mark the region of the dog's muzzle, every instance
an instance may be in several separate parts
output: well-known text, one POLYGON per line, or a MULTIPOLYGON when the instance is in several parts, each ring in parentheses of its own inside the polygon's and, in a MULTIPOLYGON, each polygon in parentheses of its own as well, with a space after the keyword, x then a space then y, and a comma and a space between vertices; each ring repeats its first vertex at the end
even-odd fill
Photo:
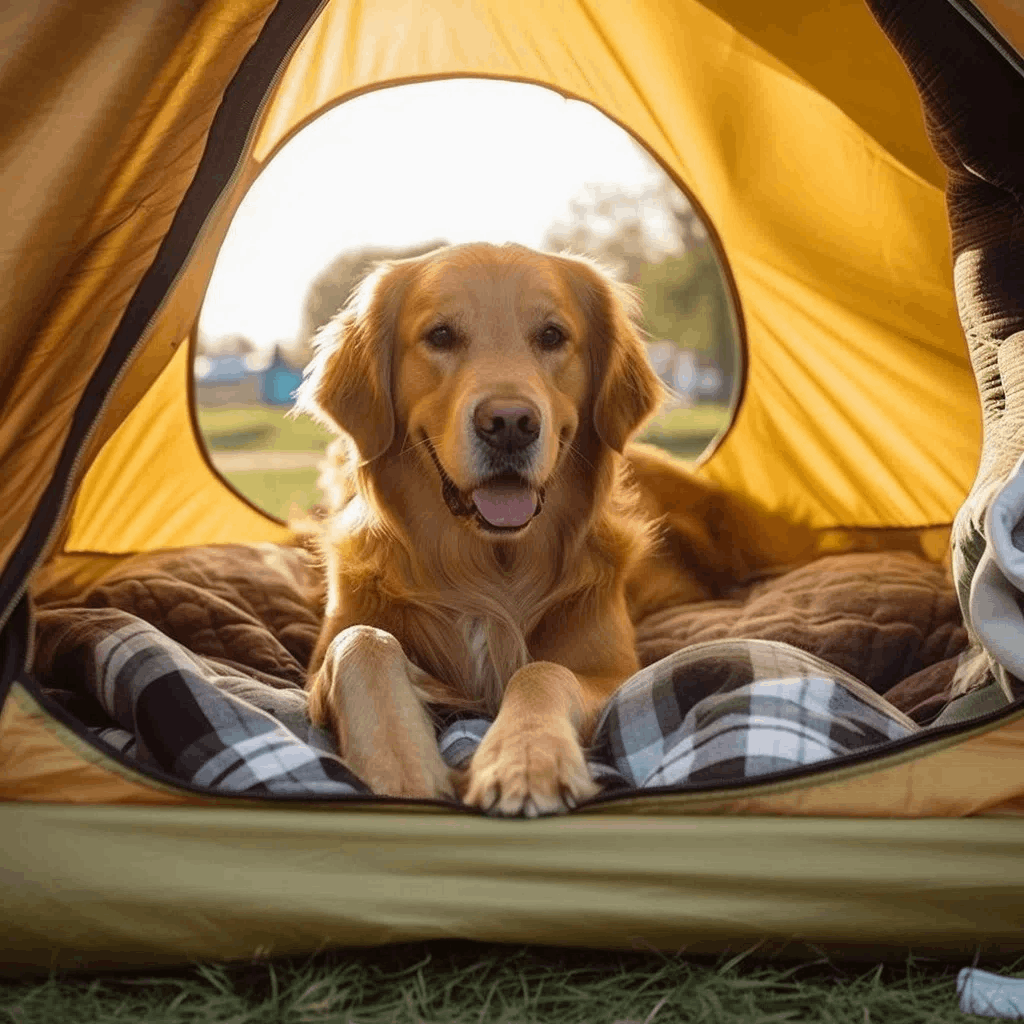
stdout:
POLYGON ((461 492, 445 471, 429 439, 423 438, 442 482, 442 496, 451 513, 458 517, 475 515, 478 525, 490 532, 516 532, 524 528, 530 520, 540 514, 543 507, 545 493, 543 488, 534 489, 516 474, 502 474, 493 478, 477 488, 468 496, 461 492), (525 506, 525 493, 535 497, 532 513, 525 506))

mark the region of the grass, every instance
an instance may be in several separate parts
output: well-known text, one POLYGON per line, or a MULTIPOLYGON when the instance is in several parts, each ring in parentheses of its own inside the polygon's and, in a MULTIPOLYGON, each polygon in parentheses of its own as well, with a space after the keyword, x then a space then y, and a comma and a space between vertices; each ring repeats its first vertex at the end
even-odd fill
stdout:
MULTIPOLYGON (((208 407, 197 410, 200 428, 211 450, 286 451, 323 451, 330 439, 329 432, 305 416, 290 419, 284 409, 255 406, 251 407, 208 407)), ((722 405, 703 405, 690 408, 676 408, 660 414, 642 434, 641 439, 667 447, 680 446, 700 452, 729 421, 729 409, 722 405)))
POLYGON ((717 1024, 760 1024, 815 1021, 830 1024, 933 1024, 980 1019, 960 1013, 955 981, 958 967, 911 959, 902 964, 844 968, 825 959, 795 966, 751 960, 743 955, 715 960, 664 955, 435 942, 258 962, 237 966, 206 965, 150 976, 51 977, 43 981, 0 982, 0 1020, 21 1024, 73 1021, 77 1024, 195 1024, 215 1021, 224 1024, 284 1024, 314 1022, 349 1024, 671 1024, 682 1022, 717 1024))
POLYGON ((290 451, 324 451, 330 439, 330 433, 306 416, 289 418, 285 408, 258 406, 240 407, 201 407, 197 410, 200 429, 211 450, 290 451))
POLYGON ((702 405, 689 408, 677 408, 659 414, 637 439, 660 446, 681 458, 691 460, 696 459, 728 424, 730 417, 728 405, 702 405))
POLYGON ((317 484, 318 471, 314 469, 290 469, 286 470, 252 470, 225 472, 224 476, 233 487, 253 504, 280 519, 287 520, 295 508, 303 512, 323 499, 317 484))
MULTIPOLYGON (((199 426, 214 458, 221 452, 238 451, 256 452, 269 451, 322 452, 331 438, 328 432, 306 417, 288 418, 284 409, 256 407, 207 407, 198 409, 199 426)), ((254 504, 279 518, 286 519, 294 505, 304 510, 321 499, 316 483, 317 470, 307 468, 282 470, 259 469, 228 471, 223 475, 240 493, 254 504)), ((698 457, 729 420, 728 407, 707 404, 689 409, 674 409, 658 416, 640 438, 662 447, 681 458, 691 460, 698 457)))
MULTIPOLYGON (((273 451, 324 452, 332 435, 307 417, 289 418, 285 409, 259 406, 245 407, 198 407, 197 414, 200 429, 215 461, 218 453, 230 451, 273 451)), ((318 471, 314 468, 280 470, 255 469, 223 472, 224 476, 235 489, 256 506, 281 519, 287 519, 294 506, 304 511, 322 499, 316 483, 318 471)))

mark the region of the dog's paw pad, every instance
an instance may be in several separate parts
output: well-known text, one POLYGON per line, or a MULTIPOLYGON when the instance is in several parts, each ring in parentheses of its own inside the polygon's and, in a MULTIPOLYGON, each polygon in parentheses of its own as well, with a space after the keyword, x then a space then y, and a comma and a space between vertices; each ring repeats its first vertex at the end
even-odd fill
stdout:
POLYGON ((599 788, 591 778, 579 745, 571 737, 522 735, 503 737, 489 733, 479 747, 469 767, 469 779, 463 802, 496 816, 518 816, 537 817, 564 813, 597 794, 599 788))

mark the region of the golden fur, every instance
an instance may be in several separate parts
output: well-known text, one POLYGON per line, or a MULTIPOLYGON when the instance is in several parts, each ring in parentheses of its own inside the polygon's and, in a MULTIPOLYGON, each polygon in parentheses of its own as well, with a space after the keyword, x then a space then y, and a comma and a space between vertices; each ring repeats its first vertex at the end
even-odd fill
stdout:
POLYGON ((596 793, 581 754, 608 696, 638 668, 626 595, 626 579, 652 547, 652 523, 627 485, 622 448, 660 404, 664 390, 650 366, 635 323, 636 304, 631 292, 582 258, 537 253, 520 246, 471 244, 381 265, 364 281, 344 310, 321 332, 298 404, 340 434, 330 454, 338 473, 324 475, 331 506, 321 536, 328 581, 327 614, 308 680, 312 717, 334 730, 347 763, 378 792, 423 798, 460 793, 468 804, 506 814, 558 812, 596 793), (441 468, 464 503, 480 482, 483 443, 473 430, 474 411, 488 401, 519 402, 537 411, 538 434, 520 474, 543 505, 526 525, 497 535, 480 516, 455 515, 443 494, 441 468), (498 716, 464 774, 447 772, 436 751, 427 705, 473 708, 498 716))
POLYGON ((320 335, 297 405, 336 431, 320 481, 328 503, 327 515, 312 527, 327 570, 326 615, 307 683, 313 720, 332 729, 348 765, 377 793, 409 797, 460 797, 470 805, 503 814, 557 813, 596 793, 582 751, 610 695, 637 669, 633 623, 659 609, 722 596, 757 574, 779 572, 818 556, 816 533, 724 491, 657 448, 627 443, 659 405, 665 391, 648 363, 636 322, 636 297, 585 258, 537 253, 521 246, 472 243, 378 266, 320 335), (472 493, 489 479, 476 411, 492 402, 518 404, 536 411, 536 435, 515 473, 542 501, 531 520, 504 533, 487 529, 472 493), (497 717, 467 768, 451 773, 439 758, 430 709, 474 709, 497 717), (552 325, 562 341, 552 349, 540 343, 552 325), (448 340, 440 347, 431 340, 440 327, 448 340))

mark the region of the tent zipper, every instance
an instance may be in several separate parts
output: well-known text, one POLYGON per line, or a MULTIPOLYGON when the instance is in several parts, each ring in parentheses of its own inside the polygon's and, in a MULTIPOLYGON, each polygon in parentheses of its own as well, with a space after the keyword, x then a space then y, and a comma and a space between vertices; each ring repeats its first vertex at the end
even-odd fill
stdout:
MULTIPOLYGON (((1024 717, 1024 703, 1020 702, 965 722, 952 723, 851 754, 766 775, 745 778, 726 784, 713 781, 602 793, 573 813, 600 811, 614 814, 619 807, 634 808, 638 802, 656 804, 660 799, 671 798, 690 806, 772 795, 802 788, 810 788, 915 761, 939 750, 998 728, 1003 719, 1024 717)), ((473 808, 435 799, 403 798, 374 794, 346 797, 293 794, 226 794, 190 783, 154 767, 142 768, 92 733, 43 692, 31 674, 20 682, 30 698, 78 740, 120 766, 122 771, 143 785, 157 783, 164 788, 225 806, 284 806, 319 809, 348 805, 419 808, 471 815, 483 814, 473 808)))
POLYGON ((970 0, 947 0, 950 4, 978 33, 984 37, 1019 74, 1024 75, 1024 60, 1012 45, 1005 40, 1001 34, 970 0))
MULTIPOLYGON (((65 472, 62 490, 49 527, 11 597, 0 611, 0 630, 4 629, 19 601, 25 596, 30 580, 40 565, 52 541, 64 522, 78 469, 112 395, 123 379, 134 358, 148 337, 197 247, 207 234, 210 224, 237 180, 249 154, 264 111, 296 49, 329 0, 320 0, 301 22, 263 91, 258 104, 251 116, 244 143, 231 171, 205 215, 187 250, 164 289, 163 294, 103 392, 102 398, 77 446, 71 465, 65 472)), ((259 36, 240 65, 224 93, 229 90, 246 68, 246 62, 265 39, 274 36, 273 18, 277 12, 300 7, 300 3, 289 4, 284 0, 280 0, 262 28, 259 36)), ((202 163, 210 148, 213 126, 212 122, 205 151, 189 189, 193 188, 203 172, 202 163)), ((25 671, 29 668, 34 647, 34 638, 29 638, 25 671)), ((159 250, 147 274, 151 273, 159 260, 159 250)), ((138 295, 146 279, 145 275, 132 297, 138 295)), ((178 209, 184 207, 188 194, 187 189, 178 209)), ((164 241, 174 230, 173 220, 164 241)), ((45 492, 36 513, 46 498, 45 492)))

